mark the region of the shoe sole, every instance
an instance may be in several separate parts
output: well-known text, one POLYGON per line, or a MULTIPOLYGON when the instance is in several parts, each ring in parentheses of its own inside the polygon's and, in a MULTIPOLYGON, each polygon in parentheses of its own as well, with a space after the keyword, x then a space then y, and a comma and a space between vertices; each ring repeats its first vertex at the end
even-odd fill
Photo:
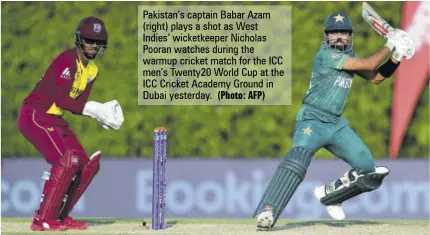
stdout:
MULTIPOLYGON (((322 205, 325 207, 327 213, 330 217, 331 218, 335 220, 343 220, 345 219, 345 215, 343 218, 339 219, 334 217, 330 214, 326 205, 322 205)), ((319 202, 321 200, 320 196, 319 198, 316 192, 318 190, 316 190, 317 188, 314 189, 314 194, 315 198, 317 198, 319 202)))
POLYGON ((271 228, 266 226, 258 225, 257 226, 256 232, 257 231, 271 231, 271 228))
POLYGON ((272 216, 266 215, 263 217, 262 217, 258 220, 257 221, 257 231, 270 231, 272 226, 273 218, 272 216))

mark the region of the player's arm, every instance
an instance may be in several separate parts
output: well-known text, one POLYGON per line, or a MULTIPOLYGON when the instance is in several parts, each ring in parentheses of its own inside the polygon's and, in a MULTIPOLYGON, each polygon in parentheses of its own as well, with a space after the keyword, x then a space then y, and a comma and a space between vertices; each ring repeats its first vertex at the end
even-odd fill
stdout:
POLYGON ((392 57, 389 59, 377 69, 371 70, 367 70, 355 71, 356 74, 365 79, 373 83, 378 85, 379 84, 387 78, 391 76, 397 68, 399 65, 401 63, 392 57))
MULTIPOLYGON (((114 129, 118 130, 122 124, 123 120, 122 109, 119 114, 114 116, 111 112, 112 108, 116 108, 116 110, 121 109, 117 102, 110 105, 105 105, 95 101, 87 101, 90 91, 93 82, 88 85, 91 86, 87 88, 80 98, 75 100, 68 95, 72 87, 73 83, 72 79, 66 79, 61 77, 61 75, 56 77, 56 81, 55 94, 56 96, 55 101, 56 105, 75 114, 87 116, 91 117, 95 119, 100 123, 114 129), (118 115, 120 120, 116 120, 118 115)), ((60 71, 64 71, 60 66, 60 71)), ((72 69, 72 75, 74 75, 74 71, 72 69)))
POLYGON ((91 91, 94 84, 97 79, 98 78, 94 78, 90 83, 88 83, 84 91, 77 99, 80 103, 81 102, 86 103, 87 102, 91 91))
MULTIPOLYGON (((349 57, 347 59, 343 64, 343 69, 348 70, 357 71, 364 70, 368 70, 372 71, 376 69, 380 64, 384 62, 394 49, 396 44, 405 40, 400 37, 403 36, 399 33, 391 33, 387 38, 386 44, 379 50, 375 53, 369 57, 365 58, 349 57)), ((382 74, 385 78, 387 73, 382 74)), ((387 60, 388 64, 392 60, 387 60)))
POLYGON ((389 47, 384 46, 384 47, 379 50, 371 56, 366 58, 350 57, 347 58, 343 66, 343 69, 346 70, 358 71, 362 70, 371 71, 373 70, 383 62, 390 53, 391 51, 389 47))
MULTIPOLYGON (((367 58, 356 57, 354 53, 350 54, 331 51, 325 52, 322 57, 322 62, 323 66, 334 69, 339 70, 347 70, 356 72, 359 71, 372 71, 384 61, 390 54, 391 48, 385 46, 379 50, 371 56, 367 58)), ((365 76, 372 76, 371 72, 365 72, 365 76)))
POLYGON ((380 84, 385 78, 381 75, 375 70, 359 70, 361 71, 356 71, 355 73, 366 80, 375 84, 380 84))
POLYGON ((84 110, 85 103, 77 101, 69 96, 69 94, 72 88, 73 82, 73 78, 77 67, 72 64, 66 63, 62 65, 58 65, 56 69, 54 70, 55 78, 54 77, 55 82, 54 86, 55 92, 55 104, 59 107, 63 109, 67 110, 75 114, 82 114, 83 108, 84 110))
POLYGON ((404 57, 411 56, 413 55, 413 43, 402 30, 390 33, 387 37, 387 42, 383 48, 370 57, 365 59, 357 58, 348 58, 343 67, 345 69, 349 70, 353 70, 360 76, 375 84, 380 84, 384 79, 389 78, 393 74, 400 64, 400 60, 404 57), (396 53, 390 54, 395 49, 396 53), (389 56, 392 56, 388 59, 385 59, 389 56))
POLYGON ((58 66, 54 73, 55 73, 55 104, 59 107, 78 115, 82 115, 89 116, 94 118, 99 119, 104 115, 106 111, 101 108, 102 104, 97 102, 93 101, 88 102, 87 100, 94 81, 88 84, 89 87, 87 87, 78 99, 74 99, 69 96, 69 94, 73 86, 73 78, 75 74, 76 69, 74 62, 66 63, 58 66), (68 71, 70 76, 65 76, 63 73, 67 74, 68 71))
POLYGON ((94 101, 88 101, 89 96, 92 88, 93 88, 94 84, 97 79, 96 76, 87 86, 83 93, 76 99, 80 102, 85 103, 85 107, 83 111, 83 115, 89 116, 97 119, 99 123, 106 129, 114 129, 118 130, 121 126, 124 121, 124 118, 121 106, 120 105, 117 100, 113 100, 102 104, 98 102, 94 101), (112 112, 109 110, 113 110, 112 113, 113 116, 104 114, 112 112))
POLYGON ((389 48, 385 47, 380 50, 370 57, 368 58, 361 58, 349 55, 342 53, 328 52, 323 55, 322 62, 324 66, 334 69, 341 70, 350 70, 369 81, 375 84, 379 84, 386 78, 390 77, 395 70, 399 64, 393 57, 387 60, 386 58, 391 54, 389 48), (385 60, 388 62, 383 63, 385 60), (383 64, 379 66, 382 62, 383 64))

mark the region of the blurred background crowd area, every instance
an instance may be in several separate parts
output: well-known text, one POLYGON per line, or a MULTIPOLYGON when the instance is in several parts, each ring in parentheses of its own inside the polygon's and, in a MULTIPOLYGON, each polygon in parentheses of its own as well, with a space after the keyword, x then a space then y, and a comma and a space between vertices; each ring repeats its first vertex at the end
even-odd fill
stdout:
MULTIPOLYGON (((63 51, 74 46, 74 32, 80 20, 89 15, 100 17, 105 23, 109 33, 109 46, 107 52, 96 61, 99 68, 99 77, 89 99, 101 102, 117 99, 123 108, 125 121, 120 131, 106 131, 97 122, 87 117, 75 116, 69 113, 64 116, 89 153, 102 149, 104 157, 147 158, 152 157, 153 129, 157 126, 165 126, 168 130, 168 158, 196 157, 211 158, 267 158, 284 156, 292 144, 296 113, 309 86, 313 57, 322 42, 324 19, 334 11, 344 11, 351 17, 354 27, 354 49, 359 57, 369 56, 385 44, 385 40, 376 34, 361 17, 361 2, 278 2, 265 4, 283 4, 292 6, 292 105, 288 106, 139 106, 137 92, 137 59, 138 5, 151 4, 167 5, 165 4, 181 5, 185 3, 95 2, 2 2, 2 68, 1 73, 2 97, 1 153, 3 158, 18 157, 41 157, 36 149, 19 133, 16 122, 20 106, 23 100, 32 90, 54 58, 63 51)), ((368 146, 375 158, 387 158, 389 145, 393 76, 378 87, 356 76, 343 114, 350 120, 350 125, 368 146)), ((410 158, 429 157, 429 91, 427 82, 412 117, 399 153, 399 158, 410 158)), ((394 26, 399 26, 401 18, 401 2, 371 2, 378 13, 394 26)), ((334 158, 331 153, 323 149, 316 153, 315 158, 334 158)), ((268 53, 276 49, 265 43, 268 53)))

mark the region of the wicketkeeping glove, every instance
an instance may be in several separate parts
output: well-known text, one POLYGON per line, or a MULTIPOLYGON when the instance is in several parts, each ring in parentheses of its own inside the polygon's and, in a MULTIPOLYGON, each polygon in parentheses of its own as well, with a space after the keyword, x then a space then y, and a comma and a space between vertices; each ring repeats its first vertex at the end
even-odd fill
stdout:
POLYGON ((105 117, 107 114, 103 112, 103 104, 100 103, 95 101, 88 101, 85 105, 82 114, 86 116, 89 116, 98 120, 104 119, 104 115, 105 117))
POLYGON ((95 101, 88 101, 85 106, 82 114, 96 119, 101 126, 106 129, 113 129, 118 130, 121 126, 124 120, 124 119, 121 107, 117 101, 113 100, 103 104, 95 101))
POLYGON ((120 105, 117 100, 113 100, 103 104, 103 108, 108 115, 103 119, 101 125, 106 129, 105 125, 106 126, 112 129, 118 130, 121 126, 124 121, 124 118, 121 106, 120 105), (103 126, 104 123, 105 126, 103 126))

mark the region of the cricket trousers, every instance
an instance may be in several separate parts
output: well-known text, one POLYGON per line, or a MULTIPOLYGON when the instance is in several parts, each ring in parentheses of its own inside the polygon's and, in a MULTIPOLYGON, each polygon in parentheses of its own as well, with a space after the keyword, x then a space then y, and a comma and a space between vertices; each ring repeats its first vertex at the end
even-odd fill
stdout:
POLYGON ((89 159, 83 147, 80 143, 73 131, 69 128, 69 124, 65 120, 35 109, 24 104, 21 108, 18 119, 18 126, 21 133, 45 158, 47 162, 52 166, 51 171, 55 168, 57 169, 69 151, 73 151, 73 155, 78 158, 77 175, 80 175, 73 185, 73 180, 70 175, 70 180, 57 182, 62 186, 56 186, 55 181, 58 177, 51 182, 47 178, 42 192, 40 208, 36 212, 35 217, 40 216, 46 219, 65 219, 68 215, 92 179, 93 175, 90 176, 91 179, 83 179, 84 171, 87 167, 89 159), (60 208, 60 203, 67 192, 68 198, 67 203, 60 208), (52 194, 56 189, 52 187, 56 187, 65 190, 64 193, 52 194), (59 208, 51 211, 45 208, 59 208), (77 189, 81 186, 81 190, 77 189), (73 191, 69 190, 73 187, 73 191), (75 192, 80 191, 80 193, 75 192))
POLYGON ((348 120, 342 116, 334 116, 304 104, 297 114, 296 123, 296 127, 293 139, 293 147, 303 147, 313 152, 315 152, 322 148, 326 149, 347 163, 360 174, 364 174, 372 172, 375 170, 375 164, 371 152, 365 144, 355 132, 348 124, 348 120))
POLYGON ((52 166, 49 174, 44 175, 45 182, 42 193, 40 207, 35 213, 30 229, 40 231, 50 229, 49 225, 53 225, 52 229, 60 229, 66 228, 79 229, 87 229, 88 223, 84 221, 76 221, 68 215, 72 210, 94 178, 99 171, 100 167, 100 151, 98 151, 89 158, 73 131, 69 128, 69 124, 63 118, 52 116, 25 104, 22 105, 18 119, 18 126, 21 133, 45 158, 48 163, 52 166))
POLYGON ((48 163, 52 165, 56 163, 65 152, 68 149, 72 149, 76 150, 76 154, 79 158, 80 165, 85 166, 89 161, 88 156, 74 132, 69 128, 69 124, 63 119, 35 109, 24 104, 21 108, 18 119, 18 128, 21 133, 45 158, 48 163))

